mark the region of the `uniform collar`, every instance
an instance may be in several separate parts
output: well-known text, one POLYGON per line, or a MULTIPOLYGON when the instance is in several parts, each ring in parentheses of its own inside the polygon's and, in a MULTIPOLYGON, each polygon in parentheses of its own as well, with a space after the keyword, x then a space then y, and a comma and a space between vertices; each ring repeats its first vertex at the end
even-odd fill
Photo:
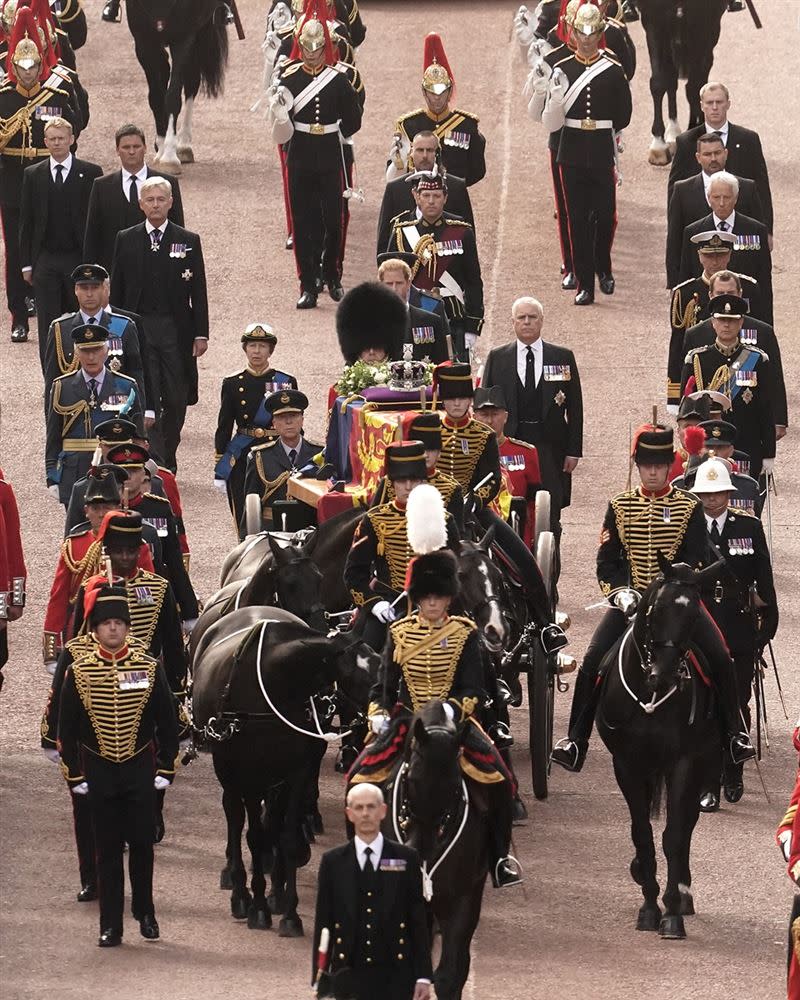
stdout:
POLYGON ((722 355, 727 358, 733 357, 741 348, 741 343, 737 336, 736 342, 729 347, 720 343, 718 339, 715 339, 714 344, 715 349, 722 355))
POLYGON ((430 120, 438 124, 447 119, 452 113, 448 105, 443 112, 437 115, 426 105, 426 113, 430 120))
POLYGON ((248 364, 245 369, 246 372, 255 377, 259 378, 266 377, 274 373, 275 370, 273 368, 269 367, 261 372, 257 372, 248 364))
POLYGON ((112 663, 116 663, 127 658, 129 654, 129 647, 126 642, 120 649, 115 652, 107 651, 102 645, 98 643, 98 656, 107 661, 112 663))
POLYGON ((27 90, 18 83, 16 85, 16 89, 19 94, 29 100, 38 95, 42 88, 41 83, 37 81, 31 89, 27 90))
POLYGON ((401 502, 396 498, 391 501, 392 506, 399 512, 405 515, 406 511, 406 502, 401 502))
POLYGON ((442 417, 442 424, 451 429, 464 429, 471 421, 473 417, 469 414, 459 420, 454 420, 447 415, 442 417))
POLYGON ((647 499, 661 499, 669 493, 671 489, 671 484, 667 484, 661 489, 657 491, 651 491, 647 490, 642 486, 639 487, 639 491, 642 496, 647 499))
POLYGON ((577 51, 574 54, 576 61, 582 65, 589 66, 593 65, 597 61, 602 57, 602 52, 598 50, 598 52, 591 60, 587 60, 578 55, 577 51))

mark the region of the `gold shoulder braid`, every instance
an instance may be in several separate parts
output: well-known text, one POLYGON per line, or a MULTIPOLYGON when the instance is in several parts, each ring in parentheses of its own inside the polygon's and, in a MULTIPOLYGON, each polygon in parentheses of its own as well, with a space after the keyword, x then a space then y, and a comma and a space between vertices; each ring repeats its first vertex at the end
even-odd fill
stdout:
POLYGON ((263 503, 267 502, 272 495, 279 490, 281 486, 287 482, 291 475, 291 471, 287 470, 283 472, 274 480, 268 480, 266 476, 263 464, 263 458, 261 454, 257 452, 255 458, 258 475, 265 487, 261 499, 263 503))
POLYGON ((659 498, 645 497, 637 490, 620 494, 611 501, 618 533, 626 552, 631 569, 633 585, 639 590, 644 590, 660 571, 656 557, 659 551, 671 562, 674 558, 685 535, 689 520, 698 502, 695 498, 688 494, 675 490, 659 498))
POLYGON ((377 541, 377 554, 386 560, 390 573, 390 584, 393 589, 403 591, 405 584, 405 578, 408 565, 413 553, 408 542, 406 517, 390 503, 368 510, 367 516, 375 533, 377 541))
POLYGON ((694 293, 684 309, 680 289, 678 288, 673 296, 672 309, 672 324, 673 328, 686 330, 695 325, 698 308, 698 298, 694 293))
POLYGON ((103 543, 101 539, 96 539, 92 542, 81 560, 76 562, 72 556, 71 547, 68 538, 64 544, 64 560, 68 570, 76 579, 77 585, 75 592, 76 598, 79 587, 90 577, 100 572, 103 543))
POLYGON ((54 323, 54 339, 58 366, 62 374, 70 374, 75 372, 78 367, 78 359, 74 352, 71 360, 67 360, 64 350, 63 344, 63 340, 60 322, 57 319, 54 323))
POLYGON ((449 619, 445 625, 439 628, 432 627, 415 615, 393 624, 391 630, 394 646, 394 659, 401 668, 412 702, 412 707, 415 712, 433 698, 444 700, 448 698, 460 657, 467 640, 475 626, 470 620, 456 616, 449 619))
POLYGON ((442 424, 442 450, 438 461, 444 472, 456 480, 465 491, 469 489, 475 468, 483 452, 488 434, 492 432, 484 428, 477 421, 471 420, 464 428, 452 427, 442 424))
POLYGON ((138 649, 133 649, 121 665, 98 659, 96 644, 71 664, 77 690, 89 718, 96 737, 100 756, 117 763, 130 759, 137 753, 137 741, 142 714, 151 694, 158 662, 138 649))
POLYGON ((150 648, 168 586, 167 580, 154 574, 141 570, 136 576, 125 581, 131 620, 131 633, 144 644, 144 648, 150 648))

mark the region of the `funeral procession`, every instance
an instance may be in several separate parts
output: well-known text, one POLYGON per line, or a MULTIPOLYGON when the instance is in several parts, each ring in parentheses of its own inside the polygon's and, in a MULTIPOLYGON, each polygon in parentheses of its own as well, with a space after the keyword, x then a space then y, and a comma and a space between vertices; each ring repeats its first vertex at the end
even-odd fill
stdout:
POLYGON ((0 204, 4 309, 0 323, 0 990, 3 1000, 272 1000, 307 997, 340 1000, 800 1000, 800 501, 800 447, 793 419, 800 406, 800 263, 790 250, 800 230, 796 138, 799 13, 789 0, 325 0, 0 0, 0 204))

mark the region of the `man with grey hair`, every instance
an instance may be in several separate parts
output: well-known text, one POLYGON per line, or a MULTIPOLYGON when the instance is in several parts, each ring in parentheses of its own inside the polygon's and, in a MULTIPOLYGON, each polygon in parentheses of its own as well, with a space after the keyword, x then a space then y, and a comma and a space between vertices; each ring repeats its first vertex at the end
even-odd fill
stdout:
POLYGON ((758 133, 728 121, 728 112, 731 106, 730 93, 725 85, 717 81, 709 81, 700 89, 700 101, 704 122, 678 135, 668 183, 668 201, 671 196, 674 184, 697 173, 702 169, 695 156, 697 139, 704 134, 718 134, 728 152, 726 169, 738 176, 754 180, 764 214, 764 221, 771 234, 773 230, 773 211, 768 172, 758 133))
POLYGON ((140 315, 145 333, 146 365, 151 375, 149 407, 157 416, 151 435, 152 448, 170 471, 175 472, 177 465, 176 455, 188 406, 198 401, 197 359, 207 351, 209 332, 209 316, 204 262, 200 236, 170 221, 169 212, 173 204, 170 180, 162 177, 149 177, 140 187, 140 206, 145 216, 145 222, 119 232, 116 239, 112 266, 111 299, 115 305, 140 315))
POLYGON ((764 321, 773 323, 772 266, 767 225, 737 211, 739 184, 737 176, 723 169, 713 175, 709 184, 707 195, 711 212, 685 228, 683 234, 679 281, 698 276, 703 272, 692 238, 700 234, 717 232, 734 234, 734 241, 729 268, 737 273, 748 275, 757 281, 762 295, 762 309, 764 321))
POLYGON ((326 852, 320 862, 312 956, 312 981, 320 986, 320 995, 352 996, 359 1000, 430 1000, 432 969, 419 856, 416 851, 382 836, 381 824, 388 811, 380 787, 367 782, 354 784, 348 792, 345 812, 355 834, 352 841, 326 852), (326 963, 318 960, 324 929, 327 933, 326 963))
POLYGON ((544 317, 543 305, 536 299, 525 295, 512 304, 511 317, 514 340, 489 352, 482 377, 482 386, 489 388, 496 385, 503 389, 508 408, 505 434, 535 445, 538 453, 543 488, 551 494, 551 526, 558 538, 560 534, 560 513, 571 501, 571 477, 582 454, 583 416, 582 395, 579 373, 573 351, 541 340, 544 317))

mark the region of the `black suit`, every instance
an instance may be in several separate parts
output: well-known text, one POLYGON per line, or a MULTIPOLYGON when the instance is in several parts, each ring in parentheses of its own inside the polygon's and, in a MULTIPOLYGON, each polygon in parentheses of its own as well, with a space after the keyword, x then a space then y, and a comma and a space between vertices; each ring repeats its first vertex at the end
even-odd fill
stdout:
MULTIPOLYGON (((757 281, 762 294, 762 311, 765 322, 773 323, 772 263, 768 240, 768 230, 764 224, 736 210, 734 218, 733 231, 737 238, 729 265, 730 270, 753 277, 757 281)), ((683 234, 679 281, 702 274, 702 269, 695 245, 690 242, 692 236, 715 229, 713 214, 709 213, 684 229, 683 234)))
POLYGON ((565 457, 582 457, 583 413, 582 393, 578 369, 573 351, 542 341, 543 372, 540 380, 541 394, 541 412, 533 414, 521 413, 518 401, 522 387, 517 370, 517 339, 510 343, 491 350, 487 358, 481 384, 487 387, 495 385, 503 387, 509 413, 505 428, 505 435, 521 439, 537 446, 543 487, 551 493, 551 521, 554 531, 558 527, 560 510, 571 503, 571 475, 562 472, 565 457))
MULTIPOLYGON (((773 211, 768 172, 758 132, 730 123, 726 146, 729 151, 725 169, 739 177, 749 178, 755 181, 764 214, 764 221, 769 232, 773 232, 773 211)), ((704 123, 678 135, 676 142, 676 151, 672 161, 668 183, 668 200, 676 183, 699 173, 701 168, 696 159, 697 139, 708 132, 713 132, 704 123)))
MULTIPOLYGON (((144 220, 144 215, 137 202, 132 205, 122 189, 122 170, 116 170, 97 179, 92 186, 85 226, 85 233, 83 241, 84 261, 102 264, 110 272, 113 260, 114 246, 117 234, 124 229, 141 224, 144 220)), ((173 204, 169 214, 170 220, 178 226, 184 226, 184 215, 180 188, 177 180, 170 175, 169 180, 172 186, 173 204)), ((147 177, 166 176, 147 167, 147 177)))
POLYGON ((447 361, 450 357, 447 341, 447 331, 443 318, 436 313, 409 304, 405 343, 413 343, 413 357, 418 360, 428 357, 437 364, 447 361))
POLYGON ((82 261, 83 235, 92 182, 103 173, 101 166, 73 157, 61 187, 56 184, 51 174, 49 158, 26 169, 23 174, 19 236, 21 265, 23 269, 30 267, 36 300, 39 337, 40 362, 43 370, 47 335, 51 322, 59 315, 75 308, 74 286, 70 278, 72 272, 82 261))
MULTIPOLYGON (((708 214, 709 206, 705 193, 705 187, 701 173, 694 176, 677 182, 671 192, 668 206, 666 255, 667 287, 674 288, 679 282, 682 239, 684 228, 708 214)), ((761 222, 765 221, 764 212, 754 180, 738 178, 740 187, 736 210, 761 222)))
MULTIPOLYGON (((413 196, 412 185, 406 177, 401 177, 391 181, 386 185, 381 205, 378 224, 377 254, 384 253, 391 235, 391 220, 401 214, 417 207, 413 196)), ((475 228, 472 207, 468 189, 464 180, 451 174, 447 174, 448 193, 446 207, 448 215, 459 217, 475 228)))
POLYGON ((352 970, 356 987, 355 994, 358 1000, 411 1000, 417 979, 432 979, 430 948, 419 858, 414 850, 384 838, 381 855, 374 865, 376 870, 370 888, 359 866, 353 841, 323 854, 319 868, 313 952, 315 962, 322 928, 329 928, 331 939, 329 970, 334 974, 345 967, 352 970))
MULTIPOLYGON (((287 499, 287 482, 292 473, 309 465, 317 454, 322 451, 322 446, 309 442, 305 437, 301 437, 294 462, 291 461, 280 438, 275 438, 269 442, 251 449, 247 458, 247 468, 244 484, 244 494, 257 493, 261 498, 266 527, 272 527, 272 503, 287 499)), ((240 526, 241 537, 245 538, 246 526, 244 518, 240 526)))
POLYGON ((155 449, 172 471, 176 469, 176 454, 188 404, 193 406, 198 400, 197 364, 193 354, 194 339, 209 337, 208 300, 203 256, 200 236, 168 221, 157 250, 153 251, 153 243, 144 223, 122 231, 117 235, 112 268, 111 300, 124 308, 136 311, 142 316, 147 348, 146 366, 153 374, 154 382, 147 405, 156 412, 157 422, 152 431, 155 449))

